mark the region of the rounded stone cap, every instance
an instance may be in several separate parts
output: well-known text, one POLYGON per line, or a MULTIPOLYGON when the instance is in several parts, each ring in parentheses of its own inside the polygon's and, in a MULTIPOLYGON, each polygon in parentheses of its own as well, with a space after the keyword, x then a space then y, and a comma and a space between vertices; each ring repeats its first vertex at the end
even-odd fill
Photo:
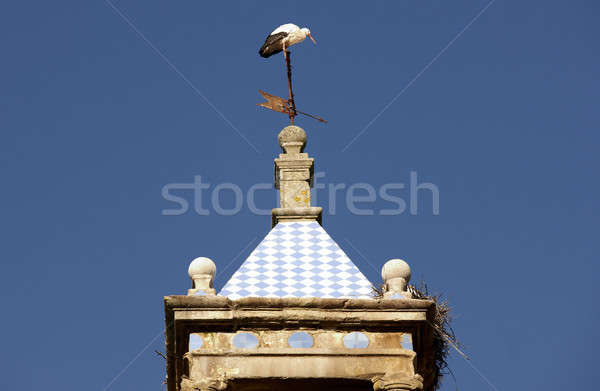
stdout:
POLYGON ((198 257, 193 260, 190 264, 188 269, 188 273, 191 279, 192 278, 197 275, 211 275, 213 278, 216 274, 216 266, 212 260, 208 258, 204 257, 198 257))
POLYGON ((400 259, 391 259, 384 264, 381 274, 384 282, 396 278, 403 278, 407 282, 410 280, 411 274, 410 266, 404 260, 400 259))
POLYGON ((299 153, 303 151, 306 144, 307 137, 305 131, 300 127, 291 125, 286 127, 282 129, 278 136, 278 140, 280 145, 285 153, 299 153))

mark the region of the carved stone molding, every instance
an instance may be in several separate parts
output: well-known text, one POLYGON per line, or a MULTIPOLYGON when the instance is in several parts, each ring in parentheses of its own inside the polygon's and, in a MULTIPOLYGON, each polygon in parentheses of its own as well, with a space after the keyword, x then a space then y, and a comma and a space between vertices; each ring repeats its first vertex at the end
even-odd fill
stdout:
POLYGON ((373 385, 374 391, 406 391, 423 390, 423 378, 418 374, 411 376, 404 374, 387 374, 384 376, 373 379, 373 385))

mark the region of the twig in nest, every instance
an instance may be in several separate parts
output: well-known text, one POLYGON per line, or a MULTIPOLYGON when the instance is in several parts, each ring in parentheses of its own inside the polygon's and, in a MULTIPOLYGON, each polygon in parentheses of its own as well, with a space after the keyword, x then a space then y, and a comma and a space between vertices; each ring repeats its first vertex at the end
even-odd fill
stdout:
MULTIPOLYGON (((429 323, 434 331, 433 345, 434 353, 434 370, 433 389, 439 389, 443 376, 447 374, 454 376, 448 364, 447 360, 451 348, 453 348, 468 361, 467 355, 460 349, 462 345, 458 341, 451 324, 452 321, 451 308, 447 300, 443 298, 441 294, 430 294, 428 287, 422 280, 418 286, 409 285, 408 290, 412 295, 414 299, 429 300, 435 302, 434 313, 432 319, 429 323)), ((377 287, 373 286, 373 295, 375 299, 382 299, 384 292, 384 286, 377 287)))

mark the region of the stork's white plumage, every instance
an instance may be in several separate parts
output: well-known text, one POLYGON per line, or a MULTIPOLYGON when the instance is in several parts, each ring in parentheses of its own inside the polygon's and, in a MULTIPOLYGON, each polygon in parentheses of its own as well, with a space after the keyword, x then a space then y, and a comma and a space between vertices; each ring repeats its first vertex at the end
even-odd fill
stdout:
POLYGON ((296 25, 291 23, 287 23, 280 26, 271 32, 269 35, 273 35, 282 32, 288 33, 288 34, 294 31, 300 30, 299 26, 296 25))
POLYGON ((288 23, 280 26, 268 35, 262 47, 260 48, 259 53, 261 56, 266 58, 283 51, 290 47, 303 41, 308 37, 316 44, 316 40, 312 37, 309 29, 305 27, 301 28, 294 24, 288 23))

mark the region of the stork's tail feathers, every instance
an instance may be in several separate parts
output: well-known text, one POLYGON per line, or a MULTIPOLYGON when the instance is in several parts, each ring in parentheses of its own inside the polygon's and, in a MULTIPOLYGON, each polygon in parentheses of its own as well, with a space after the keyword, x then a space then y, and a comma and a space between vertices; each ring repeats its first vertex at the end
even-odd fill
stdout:
POLYGON ((267 58, 282 51, 281 49, 278 49, 272 46, 264 44, 259 50, 259 55, 264 58, 267 58))
POLYGON ((278 33, 272 34, 268 36, 259 51, 259 53, 262 57, 267 58, 282 51, 284 43, 284 41, 289 34, 285 32, 280 32, 278 33))

